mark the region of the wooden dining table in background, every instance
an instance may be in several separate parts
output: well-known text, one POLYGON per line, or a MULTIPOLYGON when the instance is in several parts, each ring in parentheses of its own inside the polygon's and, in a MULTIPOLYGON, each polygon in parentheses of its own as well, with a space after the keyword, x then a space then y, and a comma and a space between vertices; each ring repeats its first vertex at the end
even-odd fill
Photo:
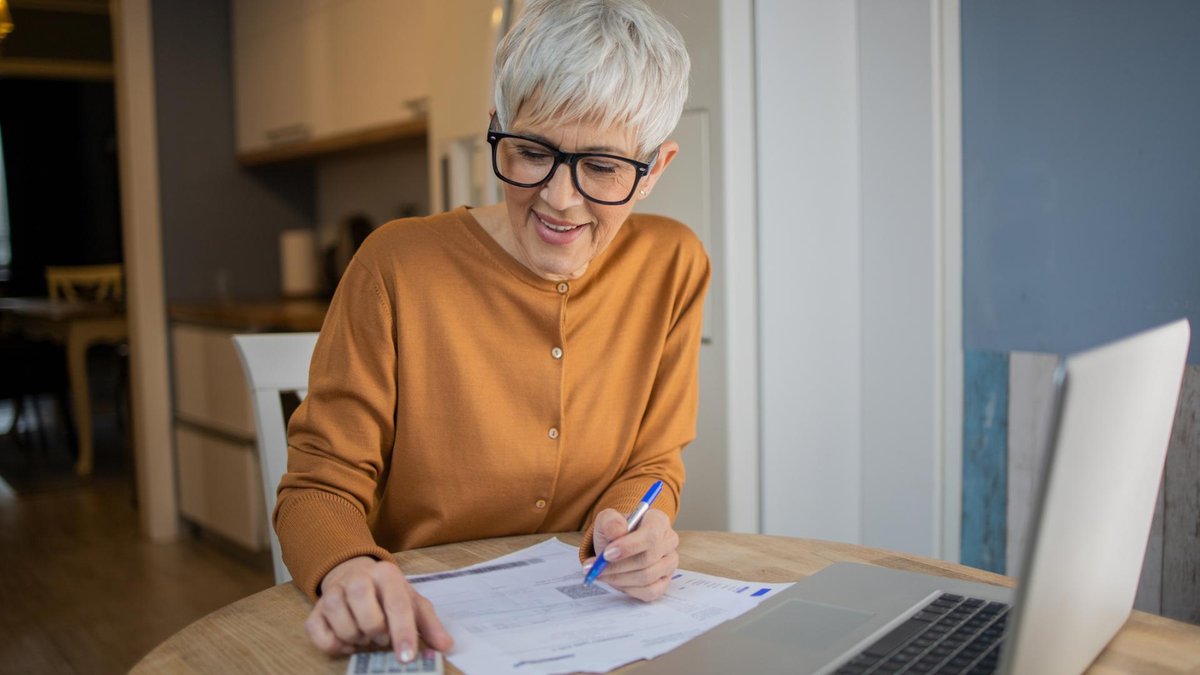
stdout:
POLYGON ((78 453, 74 471, 81 476, 89 475, 93 468, 94 448, 89 381, 87 366, 87 352, 92 345, 104 343, 118 343, 128 340, 128 329, 124 304, 115 302, 94 302, 57 300, 46 298, 0 298, 0 329, 15 331, 32 338, 51 339, 65 346, 73 414, 78 436, 78 453))
MULTIPOLYGON (((168 672, 185 674, 288 673, 345 673, 349 657, 329 658, 312 647, 302 626, 312 603, 290 582, 263 591, 225 607, 193 623, 152 650, 130 671, 135 674, 168 672)), ((797 581, 836 561, 850 561, 988 583, 1012 586, 1012 580, 989 572, 927 558, 863 546, 777 536, 710 532, 682 532, 679 549, 681 569, 752 581, 773 582, 797 581)), ((1200 673, 1200 627, 1135 611, 1087 672, 1093 674, 1136 673, 1200 673)), ((407 575, 440 572, 482 562, 536 544, 552 536, 573 545, 580 544, 579 532, 554 535, 531 535, 451 544, 397 553, 395 557, 407 575)), ((636 661, 618 671, 637 673, 636 661)), ((461 672, 448 661, 446 673, 461 672)))

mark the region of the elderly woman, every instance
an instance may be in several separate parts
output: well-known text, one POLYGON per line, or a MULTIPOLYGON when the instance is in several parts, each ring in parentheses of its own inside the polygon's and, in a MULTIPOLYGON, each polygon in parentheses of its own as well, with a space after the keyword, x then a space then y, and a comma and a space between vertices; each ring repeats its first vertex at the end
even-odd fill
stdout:
POLYGON ((610 563, 600 579, 646 602, 661 597, 676 566, 678 538, 672 527, 684 478, 681 450, 694 436, 702 307, 711 269, 701 244, 684 225, 666 218, 632 214, 635 203, 649 194, 679 149, 669 137, 687 95, 689 60, 679 32, 637 0, 548 0, 532 3, 496 50, 494 109, 487 134, 504 197, 500 204, 393 222, 374 232, 353 259, 335 294, 313 356, 308 396, 289 423, 289 468, 281 483, 274 520, 285 561, 298 586, 317 602, 305 626, 312 641, 329 654, 348 653, 358 644, 391 645, 402 661, 412 659, 419 634, 437 650, 453 646, 430 603, 411 589, 390 551, 505 535, 584 530, 581 562, 603 551, 610 563), (625 516, 657 479, 666 486, 639 528, 627 534, 625 516))

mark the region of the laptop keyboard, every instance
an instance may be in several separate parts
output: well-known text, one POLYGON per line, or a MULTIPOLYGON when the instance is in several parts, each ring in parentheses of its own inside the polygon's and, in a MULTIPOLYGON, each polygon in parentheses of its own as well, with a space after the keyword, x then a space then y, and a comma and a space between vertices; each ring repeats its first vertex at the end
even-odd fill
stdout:
POLYGON ((1009 608, 1007 604, 946 593, 938 596, 913 616, 868 647, 864 651, 834 672, 838 675, 876 675, 905 673, 988 674, 996 671, 1009 608))

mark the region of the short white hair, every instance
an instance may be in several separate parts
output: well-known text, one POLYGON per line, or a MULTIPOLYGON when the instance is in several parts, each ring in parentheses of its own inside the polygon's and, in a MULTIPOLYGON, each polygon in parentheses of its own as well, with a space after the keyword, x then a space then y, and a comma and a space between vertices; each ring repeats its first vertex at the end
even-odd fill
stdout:
POLYGON ((690 60, 679 31, 640 0, 531 0, 518 20, 497 47, 494 71, 496 116, 501 129, 507 129, 523 105, 529 121, 535 124, 551 121, 590 121, 606 128, 624 124, 635 132, 639 157, 644 159, 666 140, 676 126, 688 94, 690 60))

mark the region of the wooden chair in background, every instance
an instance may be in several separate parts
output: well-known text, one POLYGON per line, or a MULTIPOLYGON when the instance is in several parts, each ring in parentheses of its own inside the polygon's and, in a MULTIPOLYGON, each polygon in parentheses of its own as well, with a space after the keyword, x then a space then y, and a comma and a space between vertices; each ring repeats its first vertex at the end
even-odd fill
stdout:
POLYGON ((49 297, 72 302, 85 301, 108 302, 124 301, 124 283, 123 264, 108 264, 103 265, 69 266, 48 266, 45 272, 49 297))
MULTIPOLYGON (((120 303, 124 301, 125 289, 123 264, 108 264, 68 266, 46 266, 45 273, 49 297, 54 301, 77 302, 120 303)), ((116 362, 116 417, 130 463, 133 456, 130 424, 131 408, 129 385, 129 348, 127 340, 113 343, 101 343, 92 348, 106 350, 116 362)), ((74 438, 74 429, 70 429, 74 438)))
POLYGON ((287 582, 292 578, 282 561, 278 538, 271 523, 276 500, 276 491, 287 465, 287 423, 298 402, 307 392, 309 366, 318 334, 314 332, 298 333, 235 335, 233 339, 241 358, 253 404, 261 476, 276 584, 287 582))

